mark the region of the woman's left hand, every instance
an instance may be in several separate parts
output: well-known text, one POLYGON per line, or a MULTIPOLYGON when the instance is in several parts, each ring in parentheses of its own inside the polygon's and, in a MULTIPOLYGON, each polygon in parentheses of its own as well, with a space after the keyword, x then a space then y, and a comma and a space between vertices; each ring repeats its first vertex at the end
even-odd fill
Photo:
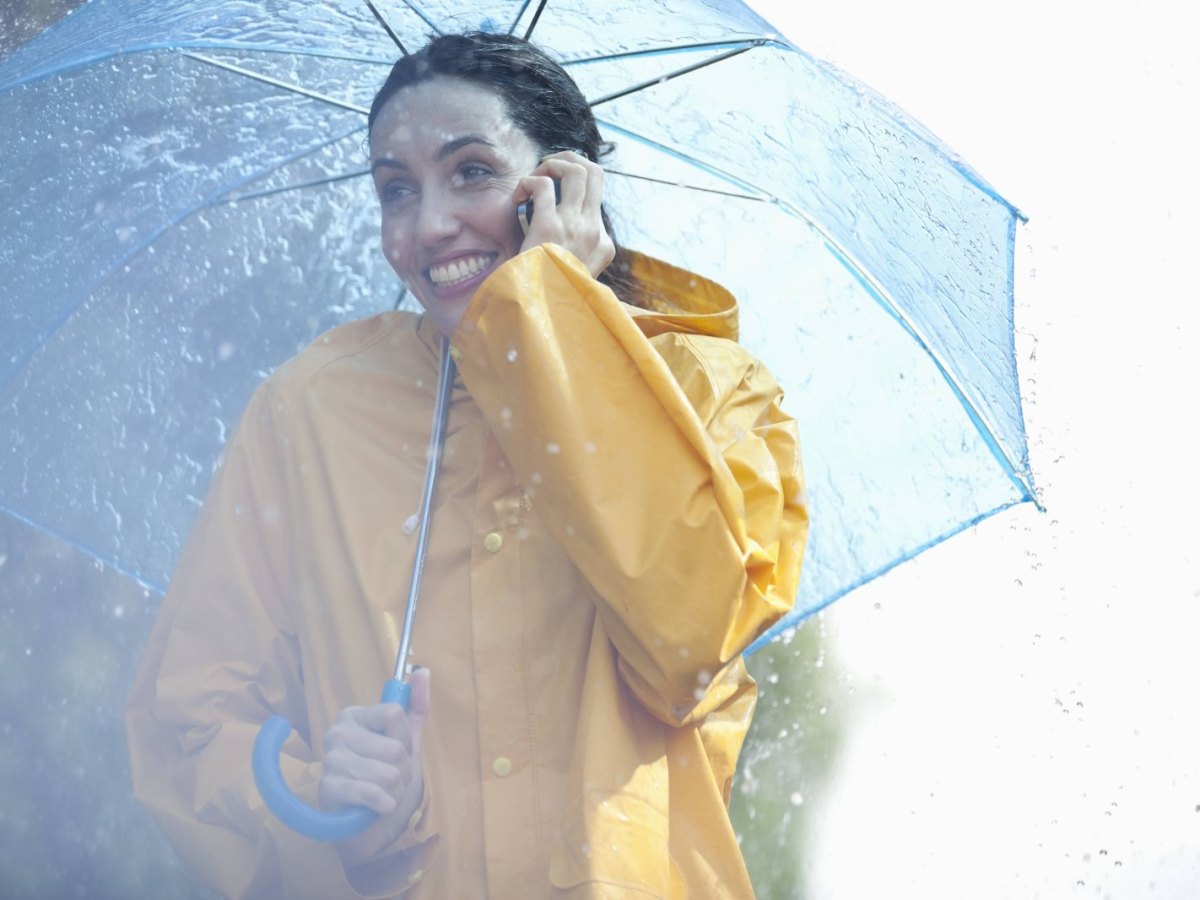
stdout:
POLYGON ((601 217, 601 204, 603 197, 603 170, 599 165, 574 152, 562 151, 551 155, 542 160, 532 173, 520 180, 512 198, 514 205, 519 205, 531 197, 534 202, 534 213, 521 250, 527 250, 544 243, 558 244, 581 260, 595 278, 615 259, 615 244, 605 229, 601 217), (559 182, 559 198, 556 204, 555 181, 559 182))

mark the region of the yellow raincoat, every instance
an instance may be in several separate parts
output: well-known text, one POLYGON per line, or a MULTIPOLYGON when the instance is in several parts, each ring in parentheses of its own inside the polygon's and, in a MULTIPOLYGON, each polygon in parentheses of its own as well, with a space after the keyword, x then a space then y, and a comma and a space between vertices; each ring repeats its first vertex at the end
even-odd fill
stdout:
MULTIPOLYGON (((431 712, 423 733, 426 797, 409 830, 376 863, 384 876, 369 895, 417 898, 746 897, 753 893, 725 810, 736 763, 752 712, 756 690, 738 654, 793 603, 807 527, 795 427, 769 374, 734 342, 737 305, 722 287, 636 254, 634 272, 650 290, 652 311, 625 307, 567 251, 547 244, 507 261, 480 287, 452 341, 461 374, 453 395, 423 590, 412 645, 414 662, 431 669, 431 712)), ((291 832, 266 811, 252 782, 250 748, 263 720, 280 711, 298 728, 283 749, 284 776, 300 796, 315 804, 323 734, 343 707, 375 703, 393 664, 411 569, 437 369, 437 335, 427 318, 394 312, 337 328, 274 374, 255 395, 233 440, 165 599, 126 713, 135 791, 197 876, 231 896, 357 897, 333 849, 291 832)))

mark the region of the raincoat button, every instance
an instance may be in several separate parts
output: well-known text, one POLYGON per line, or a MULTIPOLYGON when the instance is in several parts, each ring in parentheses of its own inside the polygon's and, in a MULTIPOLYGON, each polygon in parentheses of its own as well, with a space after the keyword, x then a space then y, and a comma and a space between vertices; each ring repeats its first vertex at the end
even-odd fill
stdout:
POLYGON ((511 774, 512 768, 512 763, 507 757, 497 757, 493 763, 492 768, 495 775, 502 778, 511 774))
POLYGON ((449 351, 451 357, 456 363, 460 361, 462 356, 461 351, 457 347, 451 346, 449 351))
POLYGON ((484 545, 487 550, 492 553, 498 552, 501 548, 503 544, 503 537, 497 532, 492 532, 487 534, 484 540, 484 545))

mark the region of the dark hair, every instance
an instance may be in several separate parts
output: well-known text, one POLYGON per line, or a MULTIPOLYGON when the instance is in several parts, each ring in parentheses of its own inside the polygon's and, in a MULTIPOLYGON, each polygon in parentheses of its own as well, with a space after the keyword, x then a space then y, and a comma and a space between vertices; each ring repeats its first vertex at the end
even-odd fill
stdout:
MULTIPOLYGON (((373 101, 368 118, 368 136, 383 106, 398 90, 439 76, 454 77, 477 83, 498 93, 510 118, 544 155, 568 148, 597 163, 614 149, 611 143, 603 140, 588 102, 565 69, 532 43, 510 35, 479 32, 435 36, 423 49, 398 59, 373 101)), ((615 259, 597 279, 611 288, 622 301, 640 306, 640 286, 631 271, 628 252, 618 242, 606 209, 601 205, 602 223, 616 246, 615 259)))

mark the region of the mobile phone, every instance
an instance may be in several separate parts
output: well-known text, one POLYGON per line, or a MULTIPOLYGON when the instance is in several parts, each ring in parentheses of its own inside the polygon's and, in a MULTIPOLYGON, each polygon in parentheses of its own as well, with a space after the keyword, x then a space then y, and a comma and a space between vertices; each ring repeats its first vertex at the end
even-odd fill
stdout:
MULTIPOLYGON (((517 206, 517 216, 522 228, 524 234, 528 233, 534 213, 534 200, 531 198, 517 206)), ((554 179, 555 197, 556 206, 561 200, 561 188, 559 179, 554 179)))

